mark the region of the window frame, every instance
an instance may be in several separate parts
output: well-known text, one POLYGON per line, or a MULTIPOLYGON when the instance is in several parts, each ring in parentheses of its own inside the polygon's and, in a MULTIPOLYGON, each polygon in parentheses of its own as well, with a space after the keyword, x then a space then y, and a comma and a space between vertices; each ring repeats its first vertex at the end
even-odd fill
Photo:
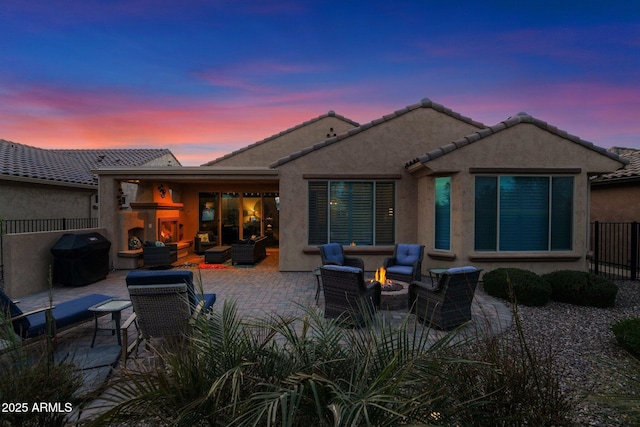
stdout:
POLYGON ((434 199, 433 203, 434 209, 434 244, 433 246, 435 250, 450 251, 451 249, 451 234, 452 230, 451 223, 451 212, 452 214, 451 205, 452 181, 452 176, 441 176, 434 178, 434 199), (446 186, 448 183, 449 195, 449 199, 446 214, 446 224, 439 224, 439 219, 442 217, 439 215, 438 200, 439 200, 438 193, 438 181, 447 180, 445 184, 446 186), (441 234, 445 229, 447 233, 447 237, 441 234), (439 247, 439 243, 446 243, 443 247, 439 247))
MULTIPOLYGON (((353 243, 360 246, 386 246, 395 244, 396 228, 395 214, 397 203, 397 186, 395 181, 391 179, 330 179, 315 178, 307 181, 307 244, 312 246, 330 243, 339 243, 346 245, 353 243), (371 199, 366 201, 371 207, 371 220, 369 232, 371 234, 370 243, 356 240, 348 241, 332 235, 336 233, 332 228, 332 190, 342 185, 351 189, 358 184, 371 185, 371 199), (386 185, 390 186, 391 207, 384 209, 378 205, 378 190, 380 185, 386 185), (385 230, 385 224, 380 224, 382 217, 391 218, 392 223, 385 230), (380 234, 389 234, 390 241, 379 242, 380 234), (324 214, 320 212, 318 203, 326 203, 324 214), (312 209, 314 208, 319 221, 314 222, 312 209), (325 194, 323 199, 321 193, 317 193, 323 185, 325 194), (314 191, 319 195, 312 200, 314 191), (383 215, 385 211, 389 215, 383 215), (326 225, 321 223, 326 221, 326 225)), ((354 229, 352 224, 348 226, 349 237, 353 236, 354 229)), ((352 214, 353 204, 349 208, 349 217, 346 222, 352 221, 352 214)))
MULTIPOLYGON (((532 252, 549 253, 572 252, 574 248, 575 203, 576 181, 575 176, 571 174, 529 174, 507 173, 493 173, 474 176, 474 251, 481 253, 519 253, 532 252), (512 231, 501 229, 501 219, 503 211, 501 211, 501 178, 545 178, 547 182, 547 203, 546 214, 547 218, 546 231, 546 249, 502 249, 501 233, 512 231), (479 227, 478 209, 480 208, 478 202, 478 190, 479 178, 486 178, 495 179, 495 208, 493 212, 494 218, 490 218, 479 227), (565 179, 568 184, 570 180, 570 190, 565 196, 571 205, 564 207, 565 213, 556 211, 554 201, 558 195, 554 193, 555 184, 561 183, 560 179, 565 179), (480 228, 494 230, 493 236, 488 245, 479 248, 479 243, 486 244, 486 242, 479 242, 478 233, 480 228), (554 234, 558 229, 558 223, 553 220, 569 220, 569 225, 564 231, 565 235, 554 234), (568 247, 553 248, 558 241, 567 243, 568 247), (495 223, 491 224, 491 219, 495 219, 495 223)), ((491 203, 487 203, 484 208, 492 208, 491 203)))

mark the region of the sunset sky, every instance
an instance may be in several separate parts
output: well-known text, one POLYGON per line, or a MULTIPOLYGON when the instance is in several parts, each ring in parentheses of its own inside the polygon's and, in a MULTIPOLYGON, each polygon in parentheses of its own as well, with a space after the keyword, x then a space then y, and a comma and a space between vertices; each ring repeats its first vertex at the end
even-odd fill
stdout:
POLYGON ((337 1, 93 0, 7 0, 0 3, 0 139, 46 148, 169 148, 184 165, 198 165, 331 111, 363 124, 426 98, 490 126, 522 111, 602 147, 620 146, 640 148, 640 1, 543 1, 337 1))

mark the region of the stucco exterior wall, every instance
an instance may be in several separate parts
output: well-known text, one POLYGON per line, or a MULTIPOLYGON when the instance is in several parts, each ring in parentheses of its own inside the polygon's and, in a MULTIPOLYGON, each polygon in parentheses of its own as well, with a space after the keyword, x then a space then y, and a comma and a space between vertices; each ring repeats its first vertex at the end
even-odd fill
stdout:
MULTIPOLYGON (((421 231, 427 259, 424 264, 428 267, 448 267, 473 264, 487 271, 500 267, 517 267, 543 273, 560 269, 587 270, 586 256, 588 247, 589 205, 589 173, 616 170, 621 164, 614 160, 573 142, 529 124, 521 124, 451 152, 446 155, 427 162, 426 167, 433 173, 452 172, 452 233, 450 253, 434 250, 433 231, 421 231), (474 250, 474 199, 475 177, 480 168, 492 169, 494 174, 515 175, 519 174, 538 175, 548 175, 561 174, 574 177, 574 208, 571 251, 535 252, 478 252, 474 250)), ((433 176, 424 175, 419 178, 419 189, 428 193, 419 209, 422 227, 433 230, 434 207, 433 198, 433 176)))
POLYGON ((3 236, 3 246, 5 293, 11 298, 17 298, 49 289, 49 269, 53 264, 53 258, 50 249, 63 234, 70 233, 80 233, 97 232, 106 237, 106 231, 103 227, 95 229, 72 230, 49 232, 10 234, 3 236))
MULTIPOLYGON (((324 179, 367 179, 391 177, 396 183, 396 242, 418 242, 418 222, 416 206, 418 186, 416 179, 406 172, 404 165, 409 160, 460 137, 478 130, 475 126, 429 108, 419 108, 348 137, 335 143, 314 151, 280 166, 280 271, 310 271, 319 264, 320 259, 315 247, 308 247, 308 209, 308 181, 305 176, 318 176, 324 179)), ((386 247, 348 247, 346 251, 364 259, 367 270, 373 270, 382 265, 384 258, 392 253, 394 246, 386 247)))
POLYGON ((351 123, 345 121, 334 116, 328 116, 321 119, 298 128, 259 142, 249 146, 246 150, 240 151, 229 157, 216 162, 214 166, 268 166, 279 159, 292 153, 312 145, 317 142, 325 140, 329 137, 345 132, 354 127, 351 123))
POLYGON ((640 182, 633 182, 631 183, 625 183, 602 185, 592 185, 591 190, 591 217, 590 221, 611 222, 640 222, 640 182))
POLYGON ((16 181, 8 181, 0 180, 0 219, 43 219, 66 218, 84 218, 97 217, 97 209, 93 209, 94 203, 93 196, 98 193, 97 187, 93 189, 54 186, 50 185, 42 185, 35 183, 24 183, 16 181))

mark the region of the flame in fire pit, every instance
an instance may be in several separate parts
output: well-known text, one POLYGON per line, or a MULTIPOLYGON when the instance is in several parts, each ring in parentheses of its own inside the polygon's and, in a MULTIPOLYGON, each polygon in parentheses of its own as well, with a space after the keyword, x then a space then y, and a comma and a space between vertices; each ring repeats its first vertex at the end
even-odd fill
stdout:
POLYGON ((374 272, 374 279, 370 280, 372 282, 376 281, 380 283, 384 292, 393 292, 398 291, 403 289, 403 285, 399 284, 400 283, 395 283, 391 280, 386 278, 386 269, 383 267, 381 267, 374 272))

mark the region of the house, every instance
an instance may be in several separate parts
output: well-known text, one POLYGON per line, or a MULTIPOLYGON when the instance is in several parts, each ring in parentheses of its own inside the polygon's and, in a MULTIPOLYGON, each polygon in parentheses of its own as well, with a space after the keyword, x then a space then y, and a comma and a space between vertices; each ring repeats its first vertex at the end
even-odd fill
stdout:
MULTIPOLYGON (((82 150, 44 149, 0 139, 0 218, 4 227, 0 231, 0 285, 10 297, 18 297, 47 289, 48 285, 49 267, 52 263, 51 247, 65 231, 60 229, 62 218, 67 220, 62 229, 97 227, 99 214, 98 177, 90 171, 100 165, 137 167, 180 166, 179 162, 168 149, 100 149, 82 150)), ((122 193, 116 196, 113 201, 119 206, 125 206, 128 202, 122 193)), ((129 193, 136 188, 135 182, 122 184, 129 193)), ((106 234, 105 229, 91 229, 106 234)))
POLYGON ((98 166, 129 166, 133 167, 152 166, 181 165, 170 151, 165 149, 92 149, 86 150, 44 149, 0 139, 0 217, 4 220, 30 220, 68 218, 89 218, 98 216, 98 193, 97 176, 90 171, 98 166))
POLYGON ((101 224, 108 231, 116 268, 127 268, 127 242, 132 238, 190 242, 200 231, 212 232, 217 243, 230 244, 241 238, 259 234, 270 236, 272 244, 280 246, 280 271, 310 271, 319 263, 318 245, 332 241, 346 245, 346 253, 362 257, 369 271, 379 267, 397 242, 416 242, 426 245, 425 268, 474 264, 486 270, 501 266, 521 267, 543 272, 559 268, 586 269, 590 176, 615 171, 625 163, 616 155, 522 112, 490 128, 430 100, 426 99, 361 126, 333 112, 199 167, 135 169, 131 168, 100 168, 94 171, 100 176, 101 224), (121 184, 134 181, 138 184, 138 193, 125 210, 115 203, 121 184))
POLYGON ((610 222, 627 222, 640 221, 640 150, 631 148, 613 147, 608 150, 628 161, 628 165, 614 172, 602 175, 593 180, 591 186, 591 221, 610 222))

